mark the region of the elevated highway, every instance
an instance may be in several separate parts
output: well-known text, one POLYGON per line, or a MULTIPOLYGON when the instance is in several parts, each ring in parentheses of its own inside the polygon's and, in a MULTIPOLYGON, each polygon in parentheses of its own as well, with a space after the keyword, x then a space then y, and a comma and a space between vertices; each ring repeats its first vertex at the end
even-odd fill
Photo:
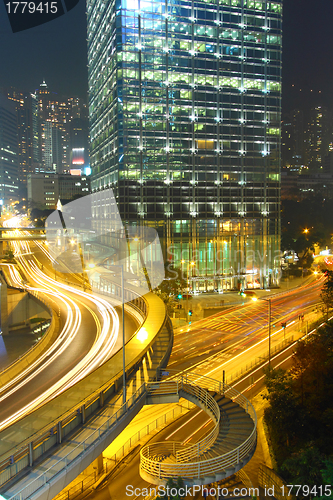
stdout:
MULTIPOLYGON (((221 409, 213 397, 219 393, 224 400, 226 389, 237 399, 242 397, 225 386, 218 385, 207 391, 183 379, 154 383, 149 381, 159 379, 159 369, 166 365, 171 351, 173 338, 171 325, 167 319, 164 305, 153 293, 137 299, 135 306, 142 313, 143 325, 126 345, 126 372, 128 401, 122 406, 122 351, 115 353, 111 359, 55 397, 47 399, 44 403, 0 432, 0 495, 12 500, 30 498, 51 499, 85 469, 128 424, 143 405, 178 401, 180 397, 187 397, 205 409, 215 422, 215 431, 193 452, 186 451, 181 460, 190 462, 187 469, 181 466, 189 484, 204 484, 218 473, 218 477, 226 477, 243 466, 252 456, 256 445, 255 413, 251 412, 249 434, 236 443, 230 433, 230 443, 225 442, 223 448, 218 441, 226 438, 225 418, 221 420, 221 409), (228 452, 229 446, 237 451, 228 452), (211 409, 211 405, 215 406, 215 414, 211 409)), ((142 474, 152 476, 156 471, 155 460, 148 455, 142 457, 142 474)), ((233 409, 238 408, 240 402, 245 403, 245 414, 252 408, 244 397, 234 403, 225 399, 226 405, 231 404, 233 409)), ((160 464, 156 481, 165 481, 160 464)), ((176 476, 181 472, 174 463, 176 476)), ((170 466, 166 465, 167 474, 170 474, 170 466)), ((12 271, 13 279, 17 275, 12 271)))
POLYGON ((129 422, 144 403, 143 387, 147 380, 152 379, 158 368, 166 364, 172 345, 172 327, 166 320, 165 305, 154 294, 150 294, 143 299, 148 313, 139 331, 126 345, 126 377, 128 381, 128 402, 122 407, 122 352, 118 351, 111 359, 78 383, 30 414, 0 433, 0 474, 1 494, 6 497, 16 497, 16 491, 20 490, 17 498, 26 498, 40 488, 42 481, 50 490, 54 478, 56 485, 46 497, 51 498, 94 460, 112 440, 129 422), (55 450, 50 461, 58 464, 54 467, 46 467, 44 459, 51 450, 55 450), (89 421, 88 432, 83 425, 97 412, 97 422, 89 421), (70 456, 63 444, 65 439, 71 448, 70 456), (41 476, 38 470, 39 465, 43 470, 48 469, 48 473, 41 476), (106 433, 101 441, 101 423, 106 433), (83 441, 78 437, 77 432, 82 432, 84 437, 83 441), (20 475, 29 472, 24 480, 20 480, 20 475), (76 458, 75 467, 71 462, 76 458), (98 413, 98 409, 102 411, 104 416, 98 413), (21 481, 25 482, 23 489, 21 481))
MULTIPOLYGON (((78 381, 102 364, 119 348, 118 333, 121 322, 115 307, 104 298, 85 292, 70 285, 61 283, 50 277, 38 267, 28 244, 21 245, 14 243, 18 266, 11 264, 3 265, 3 270, 8 282, 13 286, 22 287, 43 300, 52 310, 52 336, 49 332, 45 335, 51 339, 43 352, 36 346, 37 355, 33 360, 30 352, 29 363, 25 363, 25 356, 17 363, 14 376, 9 377, 8 373, 13 374, 11 366, 0 375, 0 430, 4 429, 78 381)), ((138 321, 132 317, 138 313, 134 311, 124 319, 128 340, 138 328, 138 321)))

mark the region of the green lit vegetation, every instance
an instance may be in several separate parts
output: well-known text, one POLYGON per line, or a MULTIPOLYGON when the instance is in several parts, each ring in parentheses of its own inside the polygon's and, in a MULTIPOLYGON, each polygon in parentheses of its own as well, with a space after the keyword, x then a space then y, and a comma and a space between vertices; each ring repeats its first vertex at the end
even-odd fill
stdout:
MULTIPOLYGON (((279 369, 266 373, 266 385, 268 392, 267 398, 269 403, 264 416, 268 429, 278 472, 288 484, 297 484, 313 486, 333 483, 333 354, 333 322, 329 322, 306 340, 299 342, 293 358, 292 366, 289 372, 279 369)), ((312 498, 317 497, 315 493, 307 497, 312 498)), ((333 498, 331 495, 325 498, 333 498)), ((306 497, 297 496, 301 499, 306 497)))

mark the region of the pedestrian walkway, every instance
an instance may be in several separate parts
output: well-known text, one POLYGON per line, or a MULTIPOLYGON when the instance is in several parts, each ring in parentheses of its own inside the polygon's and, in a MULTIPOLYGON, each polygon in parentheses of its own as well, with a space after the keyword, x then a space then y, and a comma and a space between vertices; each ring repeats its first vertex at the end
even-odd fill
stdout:
POLYGON ((252 400, 252 404, 255 409, 257 417, 257 445, 256 450, 251 460, 245 466, 243 470, 247 474, 255 488, 259 488, 260 494, 260 500, 265 498, 262 488, 260 488, 258 480, 258 474, 259 466, 263 463, 270 468, 273 468, 272 461, 266 436, 263 423, 264 410, 268 405, 268 401, 263 397, 267 390, 263 390, 256 395, 252 400))

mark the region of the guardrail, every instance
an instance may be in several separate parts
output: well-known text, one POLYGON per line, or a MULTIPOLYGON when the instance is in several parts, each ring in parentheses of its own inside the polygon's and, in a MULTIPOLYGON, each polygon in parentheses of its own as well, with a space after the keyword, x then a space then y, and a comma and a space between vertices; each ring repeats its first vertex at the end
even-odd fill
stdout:
MULTIPOLYGON (((58 321, 55 315, 60 316, 60 309, 58 304, 46 294, 46 298, 43 297, 43 292, 34 290, 24 287, 25 291, 47 307, 51 316, 51 320, 50 325, 39 342, 34 345, 18 358, 9 365, 0 371, 0 389, 14 378, 24 371, 28 367, 32 365, 36 360, 49 346, 53 341, 57 332, 58 321), (52 309, 51 303, 55 304, 52 309)), ((128 302, 124 307, 130 308, 138 312, 143 320, 147 315, 147 305, 145 301, 142 297, 131 290, 124 290, 125 297, 128 302)), ((58 276, 66 285, 74 286, 82 286, 70 283, 58 276)), ((116 293, 121 298, 121 291, 118 286, 116 293)), ((13 285, 9 285, 14 289, 22 289, 13 285)), ((104 296, 109 294, 103 291, 104 296)), ((8 281, 8 277, 5 279, 8 281)))
POLYGON ((102 436, 110 431, 112 427, 116 426, 119 422, 140 400, 146 396, 146 384, 143 384, 132 396, 117 412, 106 420, 99 428, 94 431, 85 439, 81 442, 63 457, 56 462, 44 472, 37 477, 16 494, 9 498, 8 500, 22 500, 28 497, 37 490, 46 484, 50 480, 67 468, 73 464, 76 460, 80 459, 80 455, 96 442, 100 440, 102 436))
MULTIPOLYGON (((239 404, 250 416, 254 423, 254 427, 249 437, 238 447, 220 456, 195 462, 178 462, 176 453, 177 449, 176 443, 157 443, 144 447, 140 453, 140 469, 149 476, 153 476, 163 481, 169 478, 176 478, 180 476, 188 478, 200 478, 204 476, 212 476, 224 470, 237 467, 253 450, 256 444, 256 434, 257 420, 255 411, 251 403, 241 394, 235 389, 227 385, 204 376, 187 373, 183 375, 172 375, 169 380, 174 380, 180 377, 183 387, 186 387, 190 382, 196 384, 200 383, 200 387, 214 392, 218 392, 226 396, 239 404), (173 464, 161 461, 154 460, 153 456, 170 457, 170 461, 174 460, 173 464)), ((183 457, 187 454, 185 449, 183 457)))
POLYGON ((149 393, 150 396, 162 395, 175 393, 179 394, 179 391, 185 391, 186 394, 192 396, 197 402, 201 403, 205 410, 215 422, 214 427, 205 438, 193 445, 184 446, 179 443, 174 442, 170 442, 172 445, 172 453, 176 455, 176 460, 186 462, 198 456, 211 447, 216 440, 219 433, 220 419, 220 410, 218 405, 214 398, 204 389, 200 387, 188 384, 184 384, 184 379, 181 377, 174 381, 170 382, 168 381, 150 384, 149 393))
POLYGON ((95 472, 84 478, 74 486, 56 496, 54 500, 72 500, 92 486, 96 483, 96 479, 99 482, 112 472, 117 465, 135 446, 138 442, 150 435, 155 431, 159 432, 171 422, 187 413, 192 409, 196 407, 196 405, 186 400, 175 407, 141 428, 137 431, 110 457, 105 460, 103 467, 97 477, 95 472))
POLYGON ((292 496, 287 494, 288 490, 286 483, 283 480, 276 472, 268 467, 264 464, 260 464, 258 474, 258 479, 259 485, 263 488, 267 489, 272 487, 274 492, 274 497, 278 500, 292 500, 293 498, 292 496))
POLYGON ((186 384, 186 386, 182 385, 182 389, 186 390, 186 393, 191 395, 205 406, 205 411, 209 412, 210 416, 215 420, 215 424, 213 430, 205 437, 197 443, 189 446, 183 451, 180 450, 176 451, 176 461, 187 461, 200 456, 200 454, 209 449, 214 443, 218 437, 220 425, 220 418, 221 418, 219 406, 213 397, 205 390, 200 387, 186 384))
MULTIPOLYGON (((99 408, 104 406, 104 402, 111 398, 122 384, 122 371, 115 370, 115 366, 121 365, 122 350, 120 350, 108 361, 74 386, 53 400, 12 426, 10 431, 15 433, 15 428, 20 433, 25 429, 34 428, 40 412, 42 418, 47 412, 47 405, 51 405, 53 415, 59 411, 59 416, 42 427, 22 441, 19 446, 11 447, 0 459, 0 485, 4 484, 27 466, 32 466, 34 461, 54 446, 61 443, 65 437, 69 435, 76 429, 84 424, 87 418, 99 408), (64 412, 64 407, 67 402, 71 402, 68 410, 64 412), (108 380, 101 384, 99 380, 108 380), (27 422, 31 418, 34 424, 27 422), (92 390, 91 385, 97 389, 92 390), (73 405, 73 400, 78 402, 73 405), (82 397, 86 393, 87 397, 82 397)), ((169 321, 165 319, 165 307, 162 301, 153 294, 148 294, 150 298, 140 300, 147 300, 146 309, 149 313, 149 308, 155 309, 158 317, 153 318, 148 314, 145 324, 149 333, 148 339, 142 342, 133 337, 126 346, 133 346, 133 352, 126 364, 127 378, 141 362, 144 355, 151 350, 158 337, 158 333, 167 329, 170 340, 167 351, 162 355, 158 366, 163 367, 168 354, 172 347, 172 327, 169 321)), ((100 433, 104 431, 101 427, 100 433)))
MULTIPOLYGON (((97 429, 93 431, 73 449, 32 481, 14 495, 7 500, 23 500, 27 498, 48 482, 59 474, 63 473, 65 469, 74 467, 76 462, 81 459, 81 455, 87 451, 103 438, 124 419, 128 418, 128 414, 139 404, 143 404, 147 396, 159 394, 163 395, 174 394, 181 396, 190 396, 199 397, 198 401, 202 403, 209 412, 217 410, 209 399, 207 392, 203 389, 200 391, 193 391, 187 382, 185 385, 185 377, 180 376, 177 381, 168 381, 156 383, 143 383, 127 402, 120 407, 114 414, 107 418, 97 429)), ((242 452, 248 454, 252 448, 245 448, 242 444, 242 450, 237 449, 215 460, 215 469, 220 472, 222 464, 228 464, 226 457, 237 455, 238 460, 242 458, 242 452)), ((198 470, 197 463, 185 463, 178 467, 177 474, 188 476, 189 469, 198 470)), ((164 477, 164 470, 161 469, 161 464, 155 461, 153 469, 160 477, 164 477)), ((154 445, 149 445, 141 451, 154 449, 155 452, 160 450, 154 445)), ((167 466, 167 478, 172 476, 172 469, 168 468, 168 464, 162 464, 167 466)), ((190 446, 186 448, 190 453, 187 459, 191 459, 193 455, 191 451, 194 447, 190 446)), ((241 396, 236 390, 225 386, 227 390, 231 389, 231 391, 234 395, 241 396)), ((175 446, 173 442, 167 445, 175 452, 175 446)), ((201 473, 207 469, 202 461, 201 473)), ((210 464, 210 472, 213 466, 210 464)), ((171 468, 175 468, 172 463, 171 468)), ((247 399, 243 397, 240 399, 247 399)))

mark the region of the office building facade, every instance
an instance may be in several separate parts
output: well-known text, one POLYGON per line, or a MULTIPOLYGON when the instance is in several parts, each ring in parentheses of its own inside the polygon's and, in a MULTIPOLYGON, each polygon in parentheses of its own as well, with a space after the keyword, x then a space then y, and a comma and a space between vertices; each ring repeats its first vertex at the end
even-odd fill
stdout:
MULTIPOLYGON (((44 172, 53 171, 57 173, 61 173, 68 172, 71 167, 72 143, 72 138, 73 122, 81 121, 81 128, 87 129, 88 125, 87 114, 87 106, 80 98, 72 97, 62 97, 49 90, 47 85, 44 80, 36 91, 38 101, 38 116, 40 127, 40 139, 41 165, 40 172, 44 172)), ((76 141, 76 147, 86 147, 87 139, 81 137, 81 142, 77 136, 76 141)))
POLYGON ((324 168, 324 162, 325 156, 327 156, 329 152, 329 147, 332 142, 332 116, 330 111, 324 106, 318 106, 310 109, 310 119, 308 127, 308 150, 309 168, 311 172, 322 172, 324 168))
POLYGON ((0 204, 8 205, 18 200, 18 187, 19 182, 18 178, 19 172, 18 147, 18 127, 16 111, 14 103, 8 100, 6 96, 0 94, 0 200, 0 204))
POLYGON ((27 177, 27 182, 28 204, 30 209, 38 208, 39 209, 55 209, 58 201, 65 202, 71 201, 76 197, 87 196, 90 192, 90 179, 85 175, 57 174, 51 171, 47 173, 29 174, 27 177))
POLYGON ((113 187, 122 217, 131 225, 142 224, 156 227, 163 242, 166 260, 189 276, 190 289, 195 292, 259 286, 264 287, 276 284, 279 276, 279 211, 280 177, 282 1, 254 0, 217 0, 208 2, 184 0, 146 1, 138 0, 87 0, 88 32, 89 104, 91 149, 92 191, 113 187))

